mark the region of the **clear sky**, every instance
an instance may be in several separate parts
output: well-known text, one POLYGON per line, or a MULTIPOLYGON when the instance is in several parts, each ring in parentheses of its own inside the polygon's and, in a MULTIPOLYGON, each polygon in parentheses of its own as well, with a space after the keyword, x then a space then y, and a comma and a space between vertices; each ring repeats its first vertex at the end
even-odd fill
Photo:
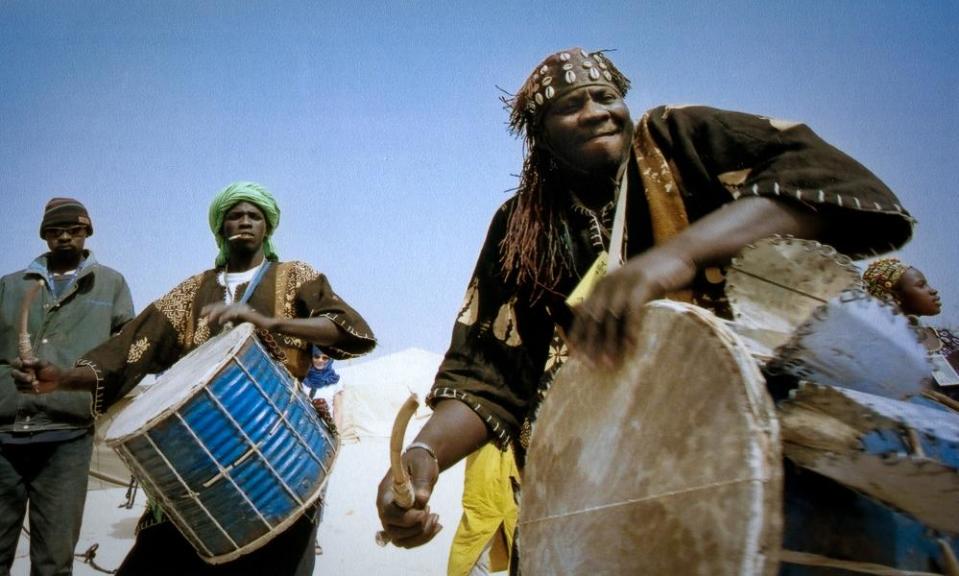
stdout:
POLYGON ((507 133, 500 88, 514 92, 543 56, 563 48, 616 49, 610 57, 634 83, 627 100, 635 116, 661 103, 699 103, 802 121, 882 177, 920 223, 901 257, 918 266, 943 293, 944 313, 935 323, 959 326, 959 272, 955 224, 959 211, 953 170, 959 158, 959 2, 949 1, 564 2, 434 2, 70 1, 0 0, 0 190, 2 205, 0 273, 20 269, 46 248, 37 233, 44 203, 52 196, 75 196, 89 207, 96 231, 88 243, 100 261, 126 274, 138 311, 188 276, 211 266, 216 249, 205 217, 211 197, 232 180, 256 180, 274 192, 284 213, 275 237, 281 259, 303 259, 327 274, 336 290, 365 315, 381 340, 377 355, 415 346, 442 353, 491 215, 516 183, 521 164, 521 144, 507 133))

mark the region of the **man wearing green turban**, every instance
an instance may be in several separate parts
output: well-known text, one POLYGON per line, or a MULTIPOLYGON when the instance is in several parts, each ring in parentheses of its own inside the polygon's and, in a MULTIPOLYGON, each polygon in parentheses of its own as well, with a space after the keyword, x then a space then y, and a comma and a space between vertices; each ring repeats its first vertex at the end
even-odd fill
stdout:
POLYGON ((280 217, 280 209, 271 193, 265 188, 255 182, 241 181, 232 184, 223 189, 212 201, 209 210, 209 223, 216 240, 219 251, 216 260, 216 266, 223 266, 227 261, 229 254, 229 244, 221 233, 225 215, 231 207, 242 201, 250 202, 258 207, 265 217, 268 226, 265 238, 263 242, 263 252, 267 260, 277 261, 278 257, 272 239, 272 234, 279 225, 280 217))
MULTIPOLYGON (((58 389, 86 389, 94 392, 94 409, 98 414, 127 393, 146 374, 163 372, 191 351, 218 334, 226 323, 251 322, 264 342, 275 343, 277 356, 295 377, 302 380, 311 365, 311 346, 319 346, 333 359, 345 359, 367 353, 375 346, 375 338, 363 318, 332 290, 325 276, 303 262, 279 262, 270 237, 279 222, 280 210, 274 197, 263 186, 250 182, 237 182, 220 191, 210 204, 209 221, 219 248, 215 267, 188 278, 143 311, 120 334, 86 354, 77 363, 78 367, 65 373, 48 364, 33 364, 42 392, 58 389)), ((228 563, 213 565, 204 562, 158 507, 152 503, 138 525, 136 542, 118 571, 119 575, 184 574, 273 574, 301 576, 312 575, 318 510, 314 507, 262 547, 228 563)), ((23 380, 23 372, 14 372, 16 378, 23 380)))

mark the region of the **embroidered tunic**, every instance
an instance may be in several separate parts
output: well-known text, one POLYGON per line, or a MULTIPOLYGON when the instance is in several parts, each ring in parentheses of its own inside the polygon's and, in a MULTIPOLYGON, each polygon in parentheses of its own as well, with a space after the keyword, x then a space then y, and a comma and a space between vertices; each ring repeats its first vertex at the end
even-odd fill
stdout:
MULTIPOLYGON (((103 377, 94 399, 98 413, 122 397, 147 374, 164 371, 189 352, 218 333, 221 329, 211 327, 199 316, 204 305, 224 302, 225 289, 217 280, 218 270, 208 270, 186 280, 149 306, 115 337, 82 357, 78 364, 91 366, 103 377)), ((325 276, 302 262, 273 263, 248 301, 249 306, 267 316, 291 318, 327 317, 348 335, 335 346, 323 346, 330 356, 337 359, 351 358, 369 352, 376 345, 373 333, 362 317, 334 293, 325 276)), ((302 379, 308 370, 311 357, 309 343, 301 339, 275 333, 271 336, 286 355, 285 365, 295 377, 302 379)), ((240 285, 237 296, 241 298, 246 285, 240 285)))
MULTIPOLYGON (((892 192, 865 167, 824 141, 805 125, 705 107, 661 107, 648 111, 638 125, 630 163, 627 208, 627 256, 635 256, 654 245, 658 230, 669 227, 670 211, 680 211, 690 223, 742 197, 763 196, 806 205, 837 226, 827 230, 823 241, 856 258, 901 246, 910 237, 913 221, 892 192)), ((504 275, 500 263, 500 246, 506 234, 508 218, 514 199, 507 201, 494 216, 453 329, 451 344, 437 374, 429 403, 452 397, 464 402, 482 418, 500 447, 512 442, 522 467, 531 417, 567 354, 557 328, 568 328, 573 315, 563 302, 596 258, 603 245, 597 241, 597 223, 609 215, 587 213, 569 193, 555 191, 568 196, 563 237, 575 272, 562 279, 556 289, 534 296, 504 275)), ((725 315, 722 280, 700 273, 693 285, 694 302, 725 315)))
MULTIPOLYGON (((83 356, 77 364, 91 366, 101 378, 94 399, 98 411, 123 397, 145 374, 164 371, 189 352, 220 332, 220 327, 211 327, 199 316, 204 305, 224 302, 226 288, 216 279, 221 270, 216 268, 191 277, 151 304, 115 337, 83 356)), ((209 565, 201 560, 183 537, 167 520, 155 503, 151 502, 137 526, 137 540, 119 570, 120 574, 188 573, 193 574, 263 574, 267 573, 306 574, 313 563, 317 511, 312 508, 265 546, 225 564, 209 565)), ((292 318, 327 317, 347 334, 334 346, 323 346, 331 357, 342 359, 364 354, 375 346, 374 336, 362 317, 334 293, 325 277, 303 262, 271 263, 247 303, 265 316, 292 318)), ((302 380, 308 369, 311 359, 310 342, 277 333, 267 333, 286 357, 283 362, 295 377, 302 380)), ((239 300, 249 284, 241 284, 235 295, 239 300)))

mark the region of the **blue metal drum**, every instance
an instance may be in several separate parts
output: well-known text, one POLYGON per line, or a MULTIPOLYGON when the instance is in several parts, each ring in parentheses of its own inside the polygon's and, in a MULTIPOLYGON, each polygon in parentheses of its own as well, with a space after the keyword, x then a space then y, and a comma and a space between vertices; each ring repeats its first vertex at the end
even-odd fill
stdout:
POLYGON ((171 368, 117 417, 106 438, 109 445, 114 448, 203 559, 212 564, 226 562, 261 547, 295 521, 321 494, 338 451, 338 440, 326 427, 285 367, 273 361, 254 335, 252 326, 246 323, 205 343, 171 368))
MULTIPOLYGON (((845 562, 885 567, 885 571, 867 573, 956 574, 959 551, 959 415, 940 404, 919 397, 909 402, 836 387, 806 383, 792 392, 789 399, 778 404, 786 460, 784 549, 845 562)), ((780 574, 794 576, 856 573, 851 569, 840 570, 837 564, 817 565, 794 556, 785 560, 780 574)))
MULTIPOLYGON (((869 573, 948 574, 947 547, 954 556, 959 550, 959 536, 934 530, 910 515, 810 470, 802 469, 786 460, 784 477, 784 522, 783 549, 806 552, 830 558, 887 567, 886 571, 869 573)), ((805 565, 783 561, 778 576, 855 576, 864 572, 825 566, 805 565)))

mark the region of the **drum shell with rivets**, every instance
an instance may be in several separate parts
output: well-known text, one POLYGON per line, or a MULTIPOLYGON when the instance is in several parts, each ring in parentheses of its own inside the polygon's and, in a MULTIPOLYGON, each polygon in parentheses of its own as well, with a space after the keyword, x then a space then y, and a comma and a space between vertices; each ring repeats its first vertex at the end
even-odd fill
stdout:
POLYGON ((203 560, 215 564, 231 561, 260 547, 294 523, 320 497, 333 465, 340 442, 321 420, 287 368, 273 360, 255 335, 251 324, 243 324, 212 339, 185 356, 119 414, 110 427, 106 439, 203 560))

